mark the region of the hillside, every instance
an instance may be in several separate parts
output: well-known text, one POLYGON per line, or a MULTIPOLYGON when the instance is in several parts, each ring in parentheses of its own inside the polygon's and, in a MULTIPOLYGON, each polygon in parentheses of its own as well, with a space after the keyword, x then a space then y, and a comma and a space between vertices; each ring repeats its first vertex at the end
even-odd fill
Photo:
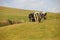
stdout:
MULTIPOLYGON (((28 19, 24 17, 28 16, 29 13, 32 12, 31 10, 27 10, 19 9, 12 8, 4 7, 0 7, 1 11, 0 9, 0 20, 3 19, 28 19), (23 17, 22 18, 22 16, 23 16, 23 17)), ((33 12, 34 12, 35 11, 33 11, 33 12)))
POLYGON ((28 22, 28 14, 33 11, 28 10, 24 10, 20 9, 22 10, 11 8, 1 7, 0 18, 0 20, 7 19, 21 20, 22 19, 27 21, 24 23, 17 24, 5 26, 4 27, 0 27, 0 40, 60 40, 60 14, 59 13, 55 13, 47 12, 48 13, 47 18, 47 20, 42 20, 41 23, 35 22, 28 22))

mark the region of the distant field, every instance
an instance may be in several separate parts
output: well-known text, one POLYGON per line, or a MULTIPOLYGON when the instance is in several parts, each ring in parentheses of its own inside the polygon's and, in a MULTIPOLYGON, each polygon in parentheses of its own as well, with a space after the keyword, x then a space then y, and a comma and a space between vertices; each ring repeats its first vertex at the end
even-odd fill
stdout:
POLYGON ((27 21, 24 23, 11 25, 6 26, 2 27, 0 27, 0 40, 60 40, 60 14, 59 13, 55 13, 47 12, 48 13, 47 18, 47 20, 42 20, 41 23, 35 22, 28 22, 28 14, 33 11, 29 10, 24 10, 20 9, 22 10, 16 9, 7 8, 3 7, 0 7, 1 9, 0 16, 0 20, 10 19, 19 20, 23 20, 27 21))

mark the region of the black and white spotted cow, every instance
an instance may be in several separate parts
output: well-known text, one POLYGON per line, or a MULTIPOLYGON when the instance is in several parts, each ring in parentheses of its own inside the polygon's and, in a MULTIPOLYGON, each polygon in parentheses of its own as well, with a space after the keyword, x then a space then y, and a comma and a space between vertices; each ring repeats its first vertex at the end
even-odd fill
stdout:
POLYGON ((40 22, 41 20, 40 12, 35 12, 34 14, 34 18, 36 22, 40 22))
POLYGON ((30 13, 29 16, 29 21, 31 22, 35 22, 34 15, 34 13, 30 13))
POLYGON ((43 18, 45 20, 47 19, 46 15, 47 17, 47 12, 42 12, 41 14, 40 12, 41 20, 43 18))

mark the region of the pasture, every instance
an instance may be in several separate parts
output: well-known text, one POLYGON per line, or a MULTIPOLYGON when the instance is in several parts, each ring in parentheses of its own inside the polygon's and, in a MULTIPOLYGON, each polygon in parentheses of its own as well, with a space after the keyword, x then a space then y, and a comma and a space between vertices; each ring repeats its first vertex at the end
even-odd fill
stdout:
MULTIPOLYGON (((47 18, 47 20, 42 20, 41 23, 35 22, 29 22, 28 19, 28 15, 31 11, 32 12, 31 10, 24 10, 20 9, 22 10, 10 8, 0 7, 1 9, 0 16, 0 20, 10 19, 17 20, 22 20, 26 21, 23 23, 10 25, 6 26, 0 27, 0 40, 60 40, 60 14, 59 13, 55 13, 47 12, 48 13, 47 18)), ((33 11, 33 12, 34 12, 35 11, 33 11)))

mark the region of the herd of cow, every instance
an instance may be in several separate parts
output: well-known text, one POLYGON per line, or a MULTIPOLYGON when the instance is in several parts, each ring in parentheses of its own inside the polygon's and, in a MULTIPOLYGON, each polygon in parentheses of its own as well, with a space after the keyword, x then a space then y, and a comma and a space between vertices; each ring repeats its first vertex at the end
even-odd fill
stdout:
POLYGON ((46 20, 47 12, 40 12, 42 13, 38 12, 33 12, 35 13, 30 13, 29 16, 29 21, 32 22, 39 22, 40 23, 42 19, 46 20))

